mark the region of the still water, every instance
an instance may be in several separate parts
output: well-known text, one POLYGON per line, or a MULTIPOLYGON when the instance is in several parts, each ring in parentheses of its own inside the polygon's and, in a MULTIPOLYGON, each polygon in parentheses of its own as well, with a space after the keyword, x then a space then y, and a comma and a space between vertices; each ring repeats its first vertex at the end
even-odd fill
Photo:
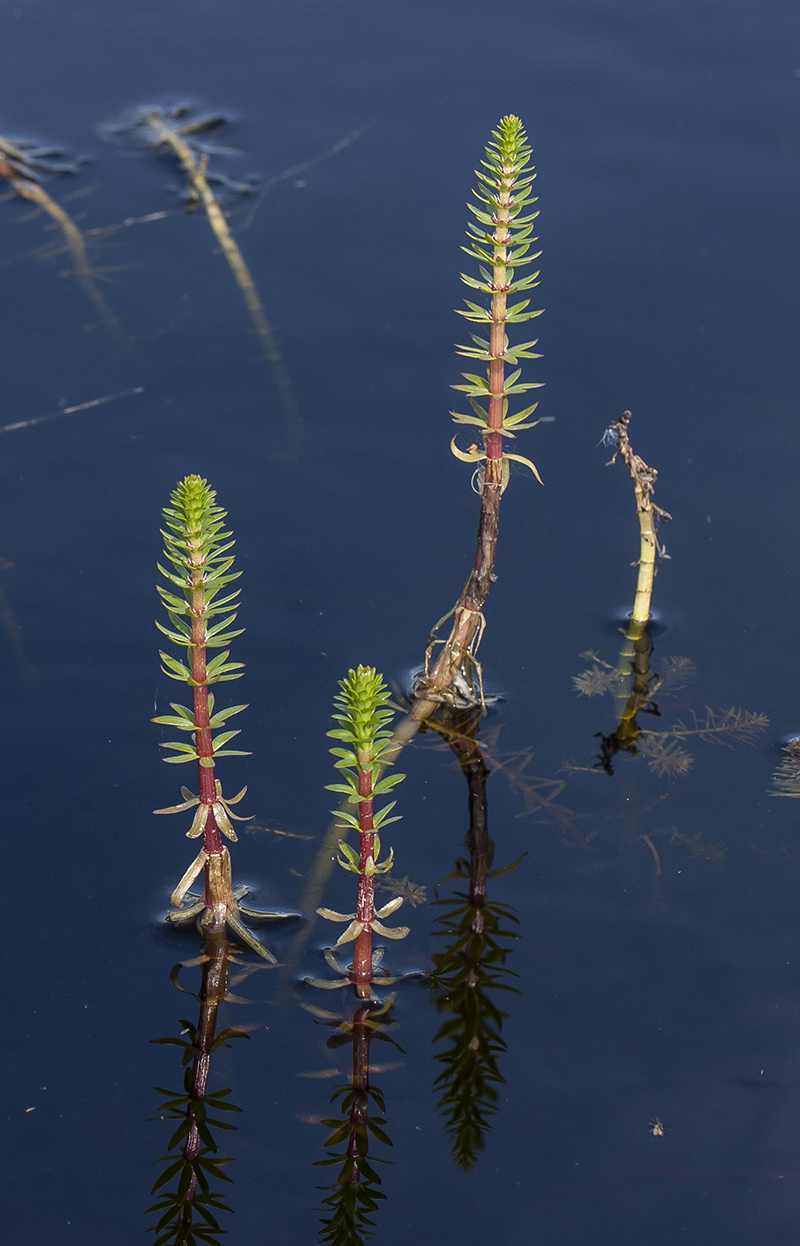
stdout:
MULTIPOLYGON (((340 1111, 330 1096, 366 1054, 385 1100, 369 1150, 385 1196, 370 1216, 383 1246, 426 1240, 470 1246, 502 1236, 549 1246, 795 1242, 800 1224, 800 909, 796 804, 769 796, 782 740, 800 729, 795 497, 799 454, 796 342, 800 168, 800 15, 789 3, 569 0, 504 6, 349 0, 191 2, 2 0, 3 137, 63 148, 78 166, 43 183, 81 229, 101 300, 89 298, 56 222, 2 185, 3 426, 57 416, 2 433, 0 524, 7 937, 2 1221, 8 1246, 144 1242, 172 1128, 155 1087, 181 1088, 181 1049, 150 1040, 190 1035, 204 1011, 249 1035, 214 1053, 208 1085, 242 1109, 219 1143, 229 1177, 221 1219, 231 1244, 358 1241, 322 1224, 338 1166, 318 1167, 340 1111), (515 472, 503 501, 498 566, 481 654, 487 690, 502 696, 480 726, 494 869, 517 868, 485 883, 496 942, 480 965, 478 1017, 451 976, 458 929, 456 860, 486 872, 490 845, 469 829, 468 787, 453 752, 431 731, 406 750, 393 843, 410 937, 387 952, 396 999, 370 1028, 345 990, 324 992, 301 981, 333 975, 320 951, 332 937, 306 906, 310 881, 324 872, 332 771, 325 736, 337 681, 356 663, 373 664, 400 688, 422 659, 427 631, 454 601, 472 561, 478 501, 448 448, 457 360, 465 202, 490 129, 511 110, 526 123, 539 173, 543 360, 526 364, 548 421, 518 440, 546 483, 515 472), (266 935, 282 967, 237 952, 227 986, 197 964, 200 936, 163 926, 169 894, 193 853, 175 820, 150 815, 177 800, 182 774, 161 764, 154 717, 176 691, 158 669, 155 584, 161 510, 177 480, 191 471, 207 476, 230 514, 242 574, 242 744, 253 756, 227 759, 225 784, 249 789, 234 869, 257 905, 303 912, 266 935), (620 718, 602 677, 618 663, 639 543, 629 478, 598 440, 626 407, 636 450, 659 470, 657 501, 674 516, 655 589, 652 668, 665 682, 644 728, 669 733, 642 751, 594 764, 620 718), (112 125, 138 107, 185 102, 230 119, 214 133, 209 169, 255 189, 227 197, 228 222, 252 275, 292 387, 291 411, 203 211, 187 209, 178 165, 112 125), (452 1054, 459 1044, 483 1055, 469 1078, 452 1054)), ((318 902, 350 912, 350 878, 336 870, 318 902)))

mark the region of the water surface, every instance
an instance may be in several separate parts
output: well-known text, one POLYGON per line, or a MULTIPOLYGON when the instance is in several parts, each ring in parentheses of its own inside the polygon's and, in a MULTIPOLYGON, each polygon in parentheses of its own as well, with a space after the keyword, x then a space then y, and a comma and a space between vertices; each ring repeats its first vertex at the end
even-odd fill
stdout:
MULTIPOLYGON (((418 1237, 466 1246, 503 1234, 554 1245, 794 1242, 798 1217, 798 950, 795 804, 767 796, 783 737, 800 727, 796 666, 798 583, 793 539, 798 458, 796 352, 800 71, 797 11, 779 2, 510 4, 500 17, 475 4, 262 3, 74 4, 4 0, 2 133, 62 145, 92 160, 46 186, 73 214, 87 236, 103 293, 134 345, 123 350, 73 277, 50 221, 17 198, 0 202, 4 286, 3 425, 140 387, 142 393, 3 435, 0 572, 8 625, 0 635, 3 686, 8 927, 3 1219, 8 1243, 142 1242, 156 1161, 169 1139, 153 1087, 180 1084, 180 1052, 148 1040, 178 1034, 198 1003, 170 987, 171 966, 199 955, 199 938, 163 929, 166 900, 192 851, 175 823, 150 812, 178 800, 175 770, 161 765, 153 714, 174 692, 158 669, 154 587, 160 510, 179 476, 198 471, 211 479, 236 531, 244 597, 242 757, 225 769, 263 828, 235 846, 235 870, 261 904, 297 907, 329 820, 327 722, 338 678, 363 661, 398 681, 421 658, 428 629, 455 600, 472 559, 478 502, 449 444, 466 199, 487 134, 504 112, 519 112, 534 144, 542 208, 541 363, 543 425, 518 443, 543 472, 544 490, 520 471, 504 497, 498 570, 482 652, 486 683, 504 696, 483 726, 495 867, 523 861, 488 889, 520 919, 507 961, 518 993, 504 996, 498 1111, 471 1172, 457 1168, 433 1087, 441 1016, 423 979, 399 984, 391 1033, 405 1051, 379 1055, 393 1165, 384 1166, 375 1240, 390 1246, 418 1237), (599 739, 616 725, 612 699, 579 697, 572 684, 589 649, 615 664, 635 579, 636 526, 629 481, 596 442, 624 407, 633 410, 633 444, 659 471, 658 500, 674 516, 654 600, 663 618, 652 659, 690 658, 697 675, 662 704, 661 728, 734 708, 768 716, 768 730, 729 749, 692 736, 690 770, 658 776, 643 757, 618 757, 611 777, 594 768, 599 739), (185 212, 175 164, 131 144, 107 144, 97 128, 135 106, 185 99, 232 116, 220 140, 245 154, 212 158, 227 175, 272 178, 362 131, 336 154, 274 185, 248 224, 253 198, 232 203, 230 220, 280 342, 305 428, 301 453, 292 454, 276 388, 231 275, 200 211, 185 212)), ((223 1148, 231 1156, 229 1242, 314 1243, 319 1229, 326 1117, 335 1081, 299 1075, 347 1067, 351 1055, 302 1004, 353 1014, 342 993, 313 992, 297 979, 327 972, 319 952, 330 933, 316 926, 293 973, 260 971, 234 990, 255 1003, 223 1005, 221 1025, 245 1025, 251 1037, 217 1053, 211 1079, 244 1109, 223 1148)), ((389 960, 396 971, 428 970, 437 951, 435 886, 465 854, 467 788, 452 756, 427 734, 404 755, 396 872, 427 891, 389 960)), ((338 871, 324 902, 349 910, 348 879, 338 871)), ((272 944, 290 964, 290 926, 272 944)))

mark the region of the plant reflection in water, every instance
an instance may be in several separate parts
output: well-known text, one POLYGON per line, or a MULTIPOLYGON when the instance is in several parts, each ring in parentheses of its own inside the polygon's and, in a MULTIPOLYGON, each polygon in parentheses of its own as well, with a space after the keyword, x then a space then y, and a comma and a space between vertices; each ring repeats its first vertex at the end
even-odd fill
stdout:
POLYGON ((332 1246, 362 1246, 376 1227, 373 1217, 385 1195, 379 1188, 381 1181, 374 1164, 389 1161, 369 1153, 373 1141, 392 1147, 392 1142, 385 1130, 386 1101, 383 1092, 370 1081, 370 1046, 375 1041, 390 1043, 399 1052, 404 1051, 387 1031, 394 1022, 391 1010, 395 998, 393 994, 382 1001, 374 997, 368 1001, 358 1000, 358 1006, 350 1019, 306 1005, 319 1024, 335 1029, 325 1044, 331 1050, 352 1046, 352 1072, 347 1081, 335 1088, 331 1102, 339 1104, 339 1115, 320 1122, 330 1131, 324 1146, 343 1150, 329 1150, 326 1158, 316 1161, 317 1166, 339 1168, 334 1184, 318 1188, 328 1192, 320 1209, 323 1214, 319 1236, 321 1241, 332 1246))
MULTIPOLYGON (((219 1154, 216 1131, 236 1129, 229 1116, 242 1110, 230 1101, 230 1089, 208 1090, 212 1055, 222 1047, 229 1047, 232 1039, 250 1037, 242 1028, 217 1029, 219 1009, 228 996, 230 965, 239 964, 236 945, 228 940, 223 929, 209 931, 202 956, 174 967, 171 976, 172 985, 197 999, 200 1005, 197 1024, 181 1018, 181 1036, 153 1039, 153 1043, 175 1045, 183 1050, 182 1063, 185 1070, 182 1091, 155 1087, 165 1100, 159 1105, 160 1119, 177 1123, 161 1162, 166 1166, 151 1189, 159 1198, 147 1211, 160 1217, 151 1231, 156 1235, 154 1246, 192 1246, 196 1242, 218 1244, 220 1235, 226 1232, 219 1222, 218 1213, 232 1211, 216 1184, 232 1180, 223 1169, 232 1159, 219 1154), (195 994, 179 984, 181 969, 202 966, 200 990, 195 994)), ((246 966, 244 976, 252 972, 252 966, 246 966)))
POLYGON ((317 1023, 335 1029, 326 1046, 334 1050, 352 1044, 352 1072, 348 1080, 333 1091, 332 1102, 339 1102, 340 1116, 321 1121, 330 1131, 324 1146, 334 1149, 317 1165, 339 1167, 338 1175, 322 1205, 320 1241, 336 1246, 361 1246, 373 1233, 378 1203, 385 1199, 369 1148, 373 1140, 392 1146, 384 1127, 386 1106, 383 1092, 370 1083, 370 1046, 373 1041, 387 1042, 403 1052, 387 1031, 394 1022, 391 1010, 395 995, 382 998, 375 992, 398 982, 380 967, 386 948, 373 945, 373 934, 395 941, 409 935, 408 927, 386 927, 381 919, 397 911, 412 888, 405 879, 390 902, 376 910, 374 900, 376 879, 387 878, 395 858, 392 850, 381 860, 379 829, 397 820, 394 801, 376 810, 374 798, 389 795, 404 776, 385 774, 392 738, 388 688, 374 668, 360 666, 340 682, 340 693, 335 699, 337 728, 327 733, 344 746, 332 749, 340 781, 328 788, 346 797, 338 814, 340 831, 357 830, 359 839, 358 852, 339 840, 339 866, 358 878, 356 911, 345 915, 323 908, 317 911, 326 919, 349 924, 333 948, 324 949, 325 960, 337 975, 334 979, 306 979, 306 984, 322 989, 352 988, 356 1003, 355 1012, 342 1015, 305 1004, 317 1023), (343 965, 337 960, 336 949, 352 948, 352 962, 343 965), (358 816, 347 811, 345 805, 355 806, 358 816))
POLYGON ((469 859, 457 858, 453 872, 444 881, 465 880, 468 888, 435 902, 442 908, 435 934, 444 941, 443 949, 435 954, 429 979, 436 1008, 447 1016, 433 1042, 444 1045, 434 1058, 443 1066, 434 1084, 440 1095, 438 1106, 452 1143, 452 1154, 460 1169, 472 1169, 492 1127, 491 1118, 498 1110, 498 1089, 505 1081, 498 1064, 507 1047, 501 1032, 506 1015, 495 1000, 496 992, 517 992, 508 980, 515 976, 506 963, 516 936, 517 919, 512 907, 487 897, 487 883, 516 869, 521 859, 499 870, 492 870, 495 846, 488 832, 487 781, 490 771, 482 755, 478 735, 480 713, 472 710, 449 713, 430 722, 430 728, 442 736, 454 753, 468 784, 469 826, 464 843, 469 859))

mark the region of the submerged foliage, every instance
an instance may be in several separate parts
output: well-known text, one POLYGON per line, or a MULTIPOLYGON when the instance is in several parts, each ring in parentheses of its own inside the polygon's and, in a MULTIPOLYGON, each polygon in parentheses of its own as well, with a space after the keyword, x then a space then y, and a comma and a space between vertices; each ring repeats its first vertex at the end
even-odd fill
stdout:
POLYGON ((643 732, 637 742, 639 753, 647 759, 648 769, 659 777, 676 777, 688 773, 694 762, 693 756, 674 739, 669 738, 669 733, 653 732, 643 732))
MULTIPOLYGON (((626 685, 630 682, 631 672, 630 662, 623 661, 614 666, 606 661, 593 649, 580 654, 581 658, 591 661, 593 665, 573 677, 573 685, 579 694, 590 698, 606 694, 617 696, 626 692, 626 685)), ((696 667, 692 659, 682 655, 664 657, 660 662, 658 670, 652 673, 649 692, 653 695, 657 693, 674 693, 683 689, 696 678, 696 667)))
POLYGON ((707 706, 702 716, 692 711, 691 721, 676 720, 670 726, 659 729, 639 726, 636 716, 643 711, 660 718, 661 711, 654 701, 656 694, 674 693, 685 687, 696 675, 695 665, 690 658, 683 656, 668 657, 662 660, 659 670, 651 673, 649 647, 637 655, 630 646, 624 648, 616 665, 607 662, 593 650, 580 655, 593 664, 572 679, 577 693, 588 698, 608 694, 615 698, 622 713, 617 731, 608 737, 599 732, 606 753, 610 742, 616 742, 613 752, 624 748, 627 752, 644 756, 651 772, 661 778, 682 776, 689 772, 694 760, 686 745, 693 740, 730 747, 754 744, 767 728, 769 721, 765 714, 733 707, 717 711, 707 706), (623 733, 626 728, 624 744, 617 740, 623 733))
MULTIPOLYGON (((220 146, 212 137, 232 120, 223 112, 199 112, 190 103, 180 102, 175 104, 153 104, 140 106, 100 128, 103 137, 113 140, 131 138, 142 146, 163 150, 170 150, 180 159, 189 156, 197 168, 201 168, 205 179, 237 195, 246 194, 254 191, 261 179, 253 176, 238 180, 233 180, 220 172, 209 170, 207 164, 211 155, 238 156, 239 152, 229 146, 220 146)), ((201 198, 190 179, 185 192, 185 199, 191 204, 200 202, 201 198)), ((184 171, 190 174, 193 170, 184 163, 184 171)))
POLYGON ((81 160, 65 161, 63 151, 58 148, 41 146, 34 141, 20 138, 12 139, 0 136, 0 176, 20 178, 35 182, 40 181, 40 174, 53 175, 76 172, 81 160))
POLYGON ((732 748, 736 744, 753 745, 769 726, 769 719, 765 714, 733 707, 715 712, 711 707, 706 707, 705 715, 701 717, 693 712, 691 726, 679 721, 672 726, 670 733, 676 740, 684 740, 690 737, 696 737, 707 743, 718 743, 732 748))

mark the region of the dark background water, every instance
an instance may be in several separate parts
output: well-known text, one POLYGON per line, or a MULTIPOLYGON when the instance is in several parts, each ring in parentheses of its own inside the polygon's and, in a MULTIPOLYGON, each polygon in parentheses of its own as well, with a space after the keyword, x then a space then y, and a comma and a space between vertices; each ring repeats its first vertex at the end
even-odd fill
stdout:
MULTIPOLYGON (((2 0, 3 134, 28 136, 93 156, 76 177, 47 183, 87 230, 169 210, 91 244, 105 294, 136 346, 120 352, 69 273, 69 257, 39 252, 58 238, 19 198, 2 201, 3 424, 140 386, 144 393, 2 436, 0 552, 11 564, 0 584, 21 631, 25 657, 1 636, 5 779, 4 1231, 7 1243, 142 1242, 154 1161, 167 1145, 151 1085, 178 1084, 177 1053, 147 1040, 177 1031, 186 1006, 167 982, 171 964, 200 950, 196 936, 164 932, 158 922, 191 850, 176 822, 149 813, 176 800, 179 774, 162 766, 152 714, 175 691, 158 671, 154 583, 160 510, 180 475, 207 473, 231 517, 243 576, 244 748, 224 773, 263 823, 312 840, 242 835, 234 867, 263 903, 296 906, 328 818, 326 730, 337 679, 362 661, 399 680, 421 657, 427 630, 455 599, 473 555, 477 502, 449 449, 462 238, 473 169, 499 116, 514 110, 527 125, 539 170, 543 360, 526 371, 547 383, 540 411, 551 419, 518 444, 541 468, 545 489, 520 472, 504 498, 498 572, 482 654, 487 683, 506 697, 483 730, 502 729, 495 751, 534 751, 528 773, 567 782, 559 800, 597 851, 583 851, 550 819, 533 819, 500 773, 490 781, 491 829, 502 865, 527 852, 520 869, 493 885, 522 921, 512 959, 521 995, 508 998, 500 1114, 472 1173, 456 1170, 435 1104, 431 1039, 440 1023, 423 985, 403 985, 395 1009, 403 1066, 382 1077, 394 1150, 375 1239, 389 1246, 419 1237, 469 1246, 501 1233, 549 1244, 794 1243, 800 1218, 800 939, 795 805, 766 796, 782 737, 799 727, 796 525, 800 15, 794 5, 732 0, 518 4, 228 1, 97 3, 2 0), (615 661, 617 621, 632 595, 637 532, 628 481, 596 441, 625 406, 634 411, 633 444, 660 471, 658 499, 674 516, 655 601, 666 622, 655 655, 688 655, 699 673, 675 703, 679 715, 732 705, 769 715, 770 728, 752 748, 697 747, 689 775, 658 782, 638 757, 607 777, 560 769, 566 761, 591 769, 599 732, 614 726, 611 704, 577 698, 570 682, 590 648, 615 661), (274 187, 246 229, 246 202, 230 218, 280 340, 306 429, 302 454, 287 458, 284 416, 239 295, 202 214, 181 211, 171 162, 97 137, 100 124, 139 103, 187 98, 234 116, 224 139, 247 154, 217 160, 227 172, 274 176, 364 128, 339 154, 274 187), (656 833, 670 827, 727 849, 715 863, 656 833), (660 846, 661 877, 641 833, 660 846)), ((332 1083, 296 1076, 333 1064, 321 1030, 274 974, 259 974, 241 992, 264 1001, 225 1016, 259 1028, 219 1059, 212 1076, 246 1109, 232 1142, 230 1243, 316 1241, 323 1128, 332 1083)), ((396 870, 432 890, 461 850, 467 815, 463 780, 444 753, 420 746, 405 753, 396 870)), ((430 962, 431 904, 410 911, 411 938, 390 956, 400 969, 430 962)), ((333 878, 325 902, 349 908, 347 879, 333 878)), ((298 970, 321 973, 315 928, 298 970)))

